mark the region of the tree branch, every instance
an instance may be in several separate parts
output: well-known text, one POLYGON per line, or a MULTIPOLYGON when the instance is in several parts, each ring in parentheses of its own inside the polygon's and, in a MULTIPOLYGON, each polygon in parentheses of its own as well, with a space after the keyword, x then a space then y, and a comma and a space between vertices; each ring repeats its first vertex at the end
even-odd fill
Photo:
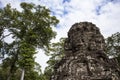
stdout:
POLYGON ((0 41, 8 36, 10 36, 12 33, 9 34, 4 36, 0 39, 0 41))

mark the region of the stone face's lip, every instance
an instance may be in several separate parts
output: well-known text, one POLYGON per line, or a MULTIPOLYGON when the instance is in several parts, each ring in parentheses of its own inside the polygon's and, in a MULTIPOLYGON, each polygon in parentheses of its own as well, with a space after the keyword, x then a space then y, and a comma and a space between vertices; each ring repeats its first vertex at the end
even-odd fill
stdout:
POLYGON ((68 33, 68 37, 65 41, 64 47, 65 55, 59 62, 55 64, 54 69, 54 74, 52 75, 50 80, 119 80, 120 78, 120 69, 117 65, 117 64, 116 60, 111 60, 106 56, 105 51, 105 43, 104 38, 100 32, 99 28, 94 24, 93 24, 90 22, 81 22, 73 25, 70 29, 68 33))

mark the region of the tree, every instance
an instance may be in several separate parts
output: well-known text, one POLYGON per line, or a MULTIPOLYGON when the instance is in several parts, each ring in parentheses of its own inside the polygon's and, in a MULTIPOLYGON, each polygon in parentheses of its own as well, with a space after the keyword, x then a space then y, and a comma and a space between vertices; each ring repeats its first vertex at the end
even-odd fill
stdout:
POLYGON ((50 46, 49 52, 50 50, 49 55, 50 56, 51 56, 49 60, 47 62, 48 66, 45 68, 44 75, 46 79, 44 80, 49 80, 50 78, 50 77, 54 71, 54 65, 60 61, 64 56, 64 44, 65 38, 61 38, 59 42, 56 43, 52 43, 50 46))
POLYGON ((110 56, 116 58, 117 58, 117 59, 120 65, 120 33, 118 32, 111 35, 111 36, 106 39, 106 48, 107 46, 106 50, 109 57, 110 56))
MULTIPOLYGON (((34 66, 35 67, 29 70, 26 70, 26 73, 24 74, 26 74, 24 79, 27 80, 44 80, 43 77, 44 76, 40 76, 44 74, 41 72, 41 66, 37 63, 35 63, 34 66)), ((10 61, 11 60, 7 58, 3 60, 5 61, 3 63, 5 64, 1 64, 0 67, 0 80, 7 80, 7 74, 9 70, 10 66, 9 68, 10 61)), ((19 67, 14 68, 15 72, 14 70, 14 76, 13 74, 10 80, 16 80, 20 79, 21 75, 21 68, 19 67)))
POLYGON ((6 80, 10 80, 14 75, 15 71, 15 67, 20 67, 18 68, 22 69, 22 73, 21 80, 23 80, 24 76, 24 71, 25 73, 25 78, 27 78, 27 73, 31 73, 28 71, 31 71, 33 68, 35 63, 33 55, 36 54, 36 48, 39 48, 44 49, 48 48, 50 41, 54 36, 55 38, 56 33, 53 31, 51 26, 55 26, 59 21, 57 20, 55 16, 50 16, 50 10, 44 7, 45 6, 39 6, 41 5, 36 6, 35 4, 21 3, 21 5, 20 5, 23 10, 21 11, 16 10, 18 9, 12 9, 9 3, 5 8, 4 8, 0 10, 0 44, 1 42, 0 47, 3 51, 4 52, 0 51, 2 54, 7 54, 7 55, 10 60, 9 70, 8 79, 6 80), (9 36, 13 36, 11 38, 13 41, 10 43, 4 42, 5 38, 9 36), (8 34, 5 34, 4 31, 7 30, 8 32, 8 34), (6 45, 6 46, 3 45, 7 44, 6 45))

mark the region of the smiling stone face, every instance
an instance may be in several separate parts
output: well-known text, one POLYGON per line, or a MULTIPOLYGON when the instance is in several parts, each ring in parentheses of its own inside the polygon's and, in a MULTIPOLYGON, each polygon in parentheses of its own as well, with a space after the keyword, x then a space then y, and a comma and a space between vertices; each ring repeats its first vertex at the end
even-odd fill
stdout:
POLYGON ((68 37, 65 41, 64 48, 65 52, 65 56, 57 63, 55 64, 54 71, 54 76, 53 74, 50 80, 119 80, 120 78, 120 69, 118 65, 117 64, 116 60, 112 60, 112 61, 106 56, 105 51, 105 42, 103 37, 100 32, 99 28, 97 27, 93 24, 89 22, 81 22, 73 25, 70 29, 68 33, 68 37))
POLYGON ((105 43, 104 39, 99 30, 99 28, 97 28, 94 24, 86 22, 80 22, 82 23, 77 23, 72 26, 68 33, 68 38, 65 44, 69 47, 69 48, 67 48, 65 45, 65 49, 69 49, 70 48, 73 50, 74 53, 74 51, 83 50, 90 50, 88 51, 97 50, 101 50, 99 49, 103 50, 104 48, 105 43), (69 46, 67 45, 68 43, 69 45, 69 46))

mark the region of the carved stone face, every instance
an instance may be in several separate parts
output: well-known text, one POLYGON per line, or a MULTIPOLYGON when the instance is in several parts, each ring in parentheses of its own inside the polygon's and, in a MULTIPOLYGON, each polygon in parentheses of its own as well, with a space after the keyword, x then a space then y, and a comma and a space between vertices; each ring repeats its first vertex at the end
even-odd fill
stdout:
POLYGON ((55 64, 55 72, 53 76, 50 80, 120 80, 120 74, 119 76, 120 71, 119 66, 115 63, 118 63, 115 61, 111 62, 104 52, 105 47, 104 46, 105 44, 104 39, 99 30, 95 25, 89 22, 80 22, 82 23, 78 23, 72 26, 68 33, 68 37, 65 41, 64 47, 65 51, 65 56, 59 62, 55 64))
POLYGON ((105 45, 104 39, 99 30, 94 24, 90 23, 89 23, 83 22, 85 23, 79 23, 78 25, 78 23, 72 26, 73 27, 69 30, 68 34, 68 38, 67 43, 64 44, 70 44, 66 46, 69 46, 67 47, 74 49, 74 51, 81 50, 87 50, 85 49, 90 50, 95 50, 99 49, 103 50, 104 49, 104 45, 105 45))

